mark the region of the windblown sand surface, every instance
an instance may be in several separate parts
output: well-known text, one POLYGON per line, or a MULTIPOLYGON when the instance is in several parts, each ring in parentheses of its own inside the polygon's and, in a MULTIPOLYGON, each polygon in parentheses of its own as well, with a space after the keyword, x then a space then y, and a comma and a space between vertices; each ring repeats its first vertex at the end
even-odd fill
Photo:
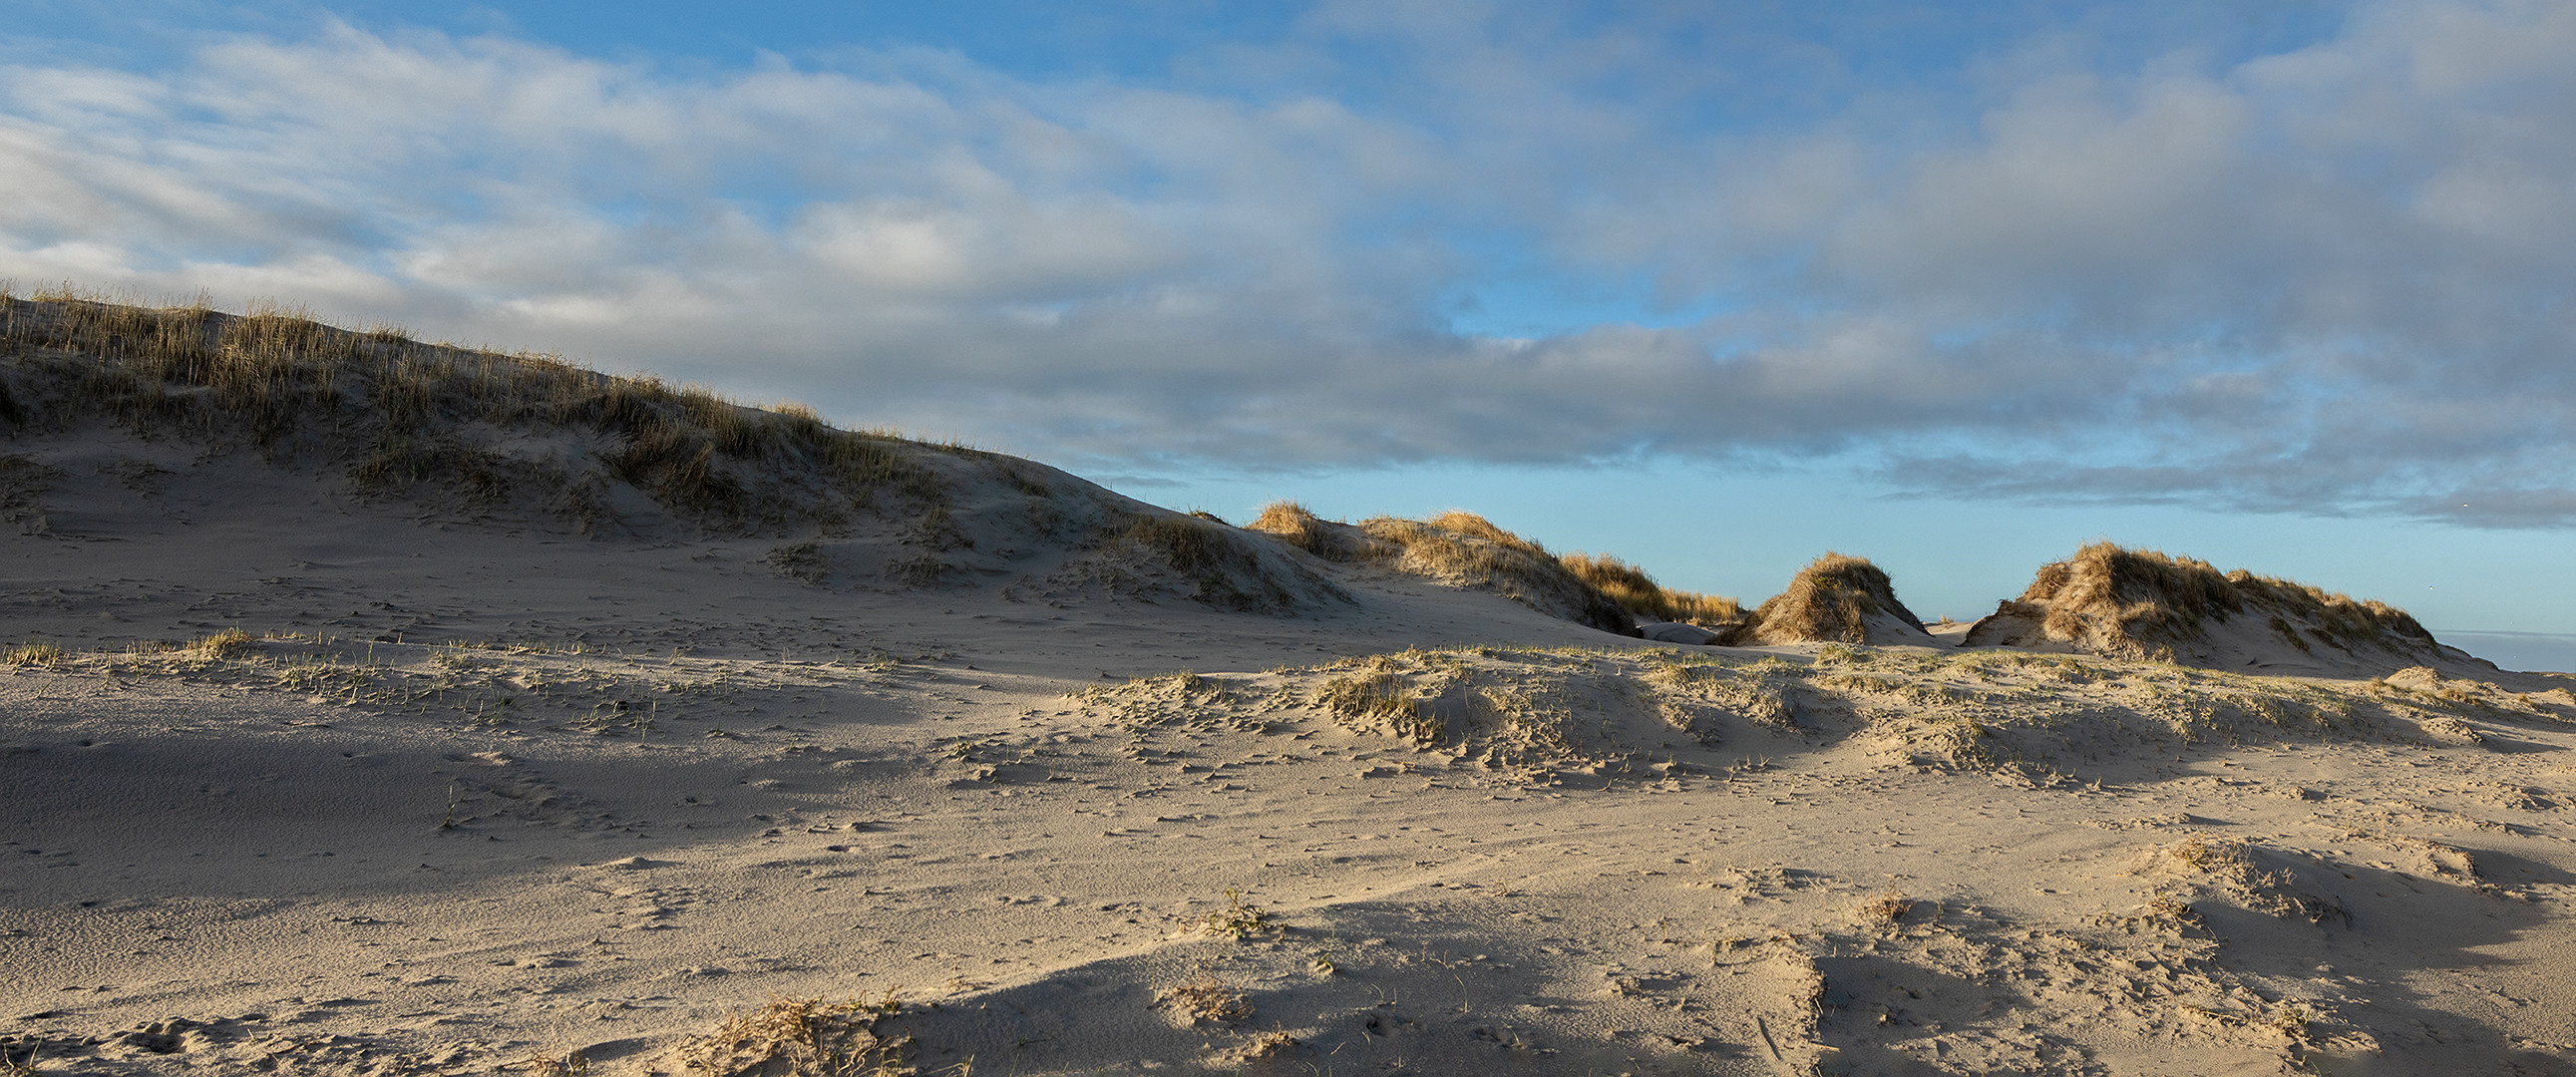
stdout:
POLYGON ((542 518, 440 513, 259 457, 90 430, 20 438, 10 450, 49 478, 1 491, 0 622, 24 650, 0 673, 0 1051, 38 1073, 956 1073, 960 1074, 2576 1073, 2575 677, 2492 672, 2465 660, 2363 676, 2298 675, 2305 645, 2242 671, 2029 650, 1958 649, 1959 625, 1914 646, 1689 647, 1623 638, 1386 568, 1276 550, 1292 611, 1227 612, 1186 574, 1114 573, 991 533, 962 536, 991 566, 917 587, 861 570, 868 539, 708 538, 675 526, 594 538, 542 518))

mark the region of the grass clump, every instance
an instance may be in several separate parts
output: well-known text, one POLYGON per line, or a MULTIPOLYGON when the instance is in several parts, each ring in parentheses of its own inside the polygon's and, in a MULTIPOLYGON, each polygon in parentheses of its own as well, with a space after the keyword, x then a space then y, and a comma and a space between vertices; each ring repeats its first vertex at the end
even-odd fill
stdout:
POLYGON ((903 1010, 892 994, 875 1003, 852 1000, 829 1004, 821 998, 774 997, 764 1008, 731 1016, 711 1034, 684 1045, 679 1056, 687 1072, 715 1077, 838 1077, 868 1073, 907 1072, 902 1061, 911 1044, 910 1036, 894 1037, 882 1034, 878 1024, 903 1010))
POLYGON ((1899 922, 1913 909, 1917 902, 1903 893, 1891 890, 1868 898, 1853 910, 1853 918, 1863 925, 1880 928, 1892 926, 1899 922))
POLYGON ((1731 630, 1743 625, 1746 613, 1734 598, 1663 587, 1642 569, 1611 556, 1575 552, 1559 555, 1558 561, 1578 578, 1595 587, 1633 615, 1646 620, 1689 623, 1722 631, 1731 630))
POLYGON ((1221 935, 1238 941, 1276 930, 1268 913, 1248 904, 1241 889, 1229 887, 1224 893, 1228 906, 1210 914, 1202 923, 1203 928, 1209 935, 1221 935))
POLYGON ((1197 515, 1137 513, 1112 533, 1106 544, 1111 550, 1135 553, 1167 566, 1187 581, 1189 598, 1216 608, 1242 612, 1291 611, 1311 604, 1315 595, 1347 597, 1328 582, 1302 572, 1295 565, 1266 563, 1262 553, 1237 530, 1219 521, 1197 515))
POLYGON ((1193 517, 1141 514, 1133 518, 1112 542, 1156 552, 1175 570, 1191 577, 1196 586, 1193 597, 1216 604, 1244 607, 1257 603, 1259 599, 1234 587, 1228 577, 1231 573, 1259 570, 1251 551, 1220 525, 1193 517))
POLYGON ((1159 1001, 1163 1004, 1173 1006, 1196 1020, 1234 1024, 1252 1018, 1254 1009, 1243 992, 1217 979, 1213 973, 1202 971, 1199 976, 1165 991, 1159 1001))
POLYGON ((1874 642, 1872 633, 1911 628, 1916 634, 1922 631, 1921 621, 1898 600, 1889 576, 1866 559, 1828 552, 1802 569, 1785 590, 1754 609, 1740 639, 1763 644, 1818 642, 1862 644, 1874 642))
POLYGON ((1438 743, 1446 733, 1445 723, 1428 711, 1414 693, 1415 678, 1404 673, 1383 670, 1327 679, 1314 695, 1316 704, 1350 727, 1363 729, 1379 726, 1418 744, 1438 743))
POLYGON ((228 658, 250 647, 254 642, 254 637, 239 628, 231 628, 190 641, 181 649, 190 657, 202 660, 219 660, 228 658))
POLYGON ((1356 526, 1336 521, 1323 520, 1298 503, 1274 500, 1244 529, 1265 533, 1319 558, 1339 563, 1373 561, 1394 557, 1402 551, 1398 548, 1378 541, 1356 526))
POLYGON ((1452 509, 1421 521, 1379 516, 1356 525, 1320 519, 1298 504, 1274 501, 1248 526, 1323 559, 1336 562, 1373 564, 1459 588, 1492 592, 1555 616, 1617 634, 1632 634, 1631 618, 1618 602, 1571 570, 1539 544, 1523 538, 1474 513, 1452 509))
POLYGON ((0 655, 0 662, 16 666, 49 667, 65 658, 67 653, 62 647, 53 644, 35 643, 12 648, 0 655))

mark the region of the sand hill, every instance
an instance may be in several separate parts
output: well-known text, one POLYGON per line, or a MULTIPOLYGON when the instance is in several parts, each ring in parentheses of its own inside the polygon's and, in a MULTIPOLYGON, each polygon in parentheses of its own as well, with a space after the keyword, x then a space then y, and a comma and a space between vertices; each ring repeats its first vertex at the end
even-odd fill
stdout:
POLYGON ((332 329, 285 316, 11 301, 0 307, 0 519, 0 1067, 43 1074, 1422 1073, 1426 1074, 2549 1073, 2575 1069, 2576 679, 2465 665, 2390 611, 2178 560, 2086 552, 2024 597, 2026 635, 1971 649, 1928 643, 1882 572, 1829 556, 1756 611, 1665 589, 1616 558, 1559 556, 1468 514, 1341 525, 1279 510, 1242 529, 1137 503, 1031 461, 861 432, 561 364, 332 329), (1639 619, 1769 634, 1761 646, 1675 645, 1615 634, 1639 619), (2268 633, 2285 665, 2244 665, 2240 633, 2268 633))
POLYGON ((2407 613, 2374 600, 2362 600, 2240 570, 2222 573, 2204 561, 2099 543, 2081 548, 2073 559, 2044 566, 2020 599, 2001 602, 1996 612, 1970 628, 1964 645, 2064 650, 2119 658, 2179 662, 2205 666, 2374 676, 2422 664, 2473 674, 2492 672, 2495 667, 2439 643, 2407 613))
POLYGON ((1741 637, 1726 642, 1770 644, 1820 642, 1923 645, 1936 644, 1919 619, 1897 599, 1889 575, 1866 560, 1829 552, 1801 570, 1785 590, 1755 609, 1741 637))
POLYGON ((1453 510, 1422 521, 1380 517, 1353 524, 1322 520, 1295 503, 1272 503, 1248 528, 1272 536, 1317 557, 1343 564, 1377 567, 1455 587, 1501 595, 1537 611, 1614 634, 1633 635, 1632 620, 1619 603, 1543 549, 1473 513, 1453 510))

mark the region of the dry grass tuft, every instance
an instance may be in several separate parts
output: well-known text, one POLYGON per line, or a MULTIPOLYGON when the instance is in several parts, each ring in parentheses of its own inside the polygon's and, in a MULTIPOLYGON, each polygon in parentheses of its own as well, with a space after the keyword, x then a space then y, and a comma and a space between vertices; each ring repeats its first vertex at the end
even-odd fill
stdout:
POLYGON ((228 658, 252 645, 254 638, 242 629, 234 628, 199 638, 188 643, 183 649, 190 657, 206 660, 218 660, 228 658))
POLYGON ((1866 926, 1883 928, 1896 924, 1914 908, 1916 901, 1899 892, 1889 891, 1869 898, 1854 909, 1852 915, 1857 922, 1866 926))
POLYGON ((714 1033, 683 1045, 679 1054, 686 1070, 714 1077, 851 1077, 862 1074, 905 1072, 901 1059, 910 1039, 880 1036, 877 1023, 902 1011, 892 995, 876 1003, 851 1000, 830 1004, 819 998, 774 997, 765 1008, 729 1017, 714 1033))
POLYGON ((1744 638, 1762 644, 1813 642, 1868 644, 1872 619, 1892 619, 1920 630, 1922 622, 1897 599, 1888 574, 1865 559, 1829 552, 1803 568, 1786 589, 1752 611, 1744 638))
POLYGON ((1646 620, 1689 623, 1721 631, 1721 637, 1743 626, 1746 614, 1736 599, 1663 587, 1642 569, 1612 556, 1576 552, 1559 555, 1558 561, 1580 579, 1599 590, 1632 614, 1646 620))
POLYGON ((1253 1007, 1242 992, 1220 981, 1211 973, 1202 971, 1198 977, 1163 992, 1158 1003, 1172 1006, 1196 1020, 1234 1024, 1251 1018, 1254 1014, 1253 1007))
POLYGON ((0 661, 9 665, 49 667, 67 656, 65 650, 58 645, 38 643, 16 647, 0 654, 0 661))
POLYGON ((1358 525, 1369 538, 1399 550, 1392 563, 1399 570, 1454 586, 1494 592, 1544 612, 1609 632, 1628 634, 1631 620, 1615 601, 1570 571, 1540 545, 1523 539, 1470 512, 1450 511, 1421 522, 1380 516, 1358 525))
POLYGON ((2167 864, 2213 891, 2224 894, 2251 911, 2282 918, 2294 917, 2318 923, 2337 918, 2350 927, 2351 915, 2339 899, 2307 891, 2294 872, 2271 862, 2277 856, 2246 842, 2195 835, 2173 844, 2158 847, 2147 854, 2147 869, 2167 864))
POLYGON ((1265 506, 1260 514, 1245 526, 1245 530, 1266 533, 1310 554, 1329 561, 1346 563, 1378 560, 1397 556, 1402 550, 1374 540, 1359 528, 1349 524, 1321 519, 1299 504, 1286 501, 1275 501, 1265 506))
POLYGON ((1421 745, 1441 742, 1447 731, 1444 723, 1425 708, 1415 694, 1415 678, 1402 671, 1374 670, 1326 680, 1316 693, 1316 703, 1340 721, 1357 729, 1381 726, 1398 735, 1421 745))

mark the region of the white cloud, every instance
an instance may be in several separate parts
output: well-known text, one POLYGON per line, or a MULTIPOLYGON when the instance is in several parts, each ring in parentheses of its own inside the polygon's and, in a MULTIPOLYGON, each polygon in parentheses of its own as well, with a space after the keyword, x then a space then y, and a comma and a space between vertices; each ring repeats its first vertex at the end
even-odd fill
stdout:
POLYGON ((1319 7, 1294 40, 1233 49, 1270 90, 1018 80, 952 55, 877 53, 828 71, 785 64, 684 77, 511 40, 325 28, 308 39, 222 38, 170 73, 17 65, 0 77, 0 277, 307 300, 318 309, 813 402, 844 421, 902 423, 1060 457, 1193 458, 1260 466, 1446 457, 1539 462, 1646 450, 1697 455, 1853 451, 1919 488, 2031 496, 2175 497, 2310 511, 2442 512, 2450 490, 2499 490, 2482 522, 2576 523, 2576 363, 2576 8, 2508 1, 2376 5, 2327 40, 2234 64, 2182 54, 2106 69, 2056 38, 1986 66, 1972 108, 1843 84, 1828 55, 1771 49, 1847 104, 1789 128, 1703 118, 1734 72, 1675 51, 1665 21, 1580 28, 1495 7, 1319 7), (1465 338, 1444 330, 1440 305, 1484 270, 1466 253, 1496 234, 1576 285, 1658 289, 1651 301, 1724 310, 1695 327, 1578 326, 1533 341, 1465 338))

